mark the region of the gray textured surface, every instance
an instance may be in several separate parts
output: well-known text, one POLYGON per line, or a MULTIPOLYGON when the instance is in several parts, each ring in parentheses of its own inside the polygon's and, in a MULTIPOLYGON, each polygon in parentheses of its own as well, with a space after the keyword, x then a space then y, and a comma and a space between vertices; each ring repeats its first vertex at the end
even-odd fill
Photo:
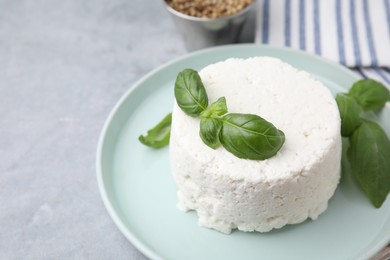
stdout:
MULTIPOLYGON (((53 0, 0 0, 0 243, 0 259, 146 259, 126 239, 113 224, 104 207, 98 191, 95 174, 95 150, 101 128, 110 110, 122 94, 137 80, 146 73, 160 65, 185 53, 184 45, 161 1, 129 0, 71 0, 67 1, 53 0)), ((243 41, 251 41, 249 25, 243 41)))

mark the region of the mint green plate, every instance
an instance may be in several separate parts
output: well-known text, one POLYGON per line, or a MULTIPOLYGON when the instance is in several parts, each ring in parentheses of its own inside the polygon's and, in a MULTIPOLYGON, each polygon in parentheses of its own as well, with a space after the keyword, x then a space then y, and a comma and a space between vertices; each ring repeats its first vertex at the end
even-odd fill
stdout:
MULTIPOLYGON (((359 78, 348 70, 334 63, 306 53, 288 49, 251 45, 234 45, 208 49, 190 54, 169 63, 151 72, 136 83, 120 100, 114 108, 106 122, 101 134, 97 154, 97 175, 100 191, 105 205, 114 222, 129 241, 148 257, 155 259, 293 259, 365 259, 373 255, 390 241, 390 197, 379 210, 374 208, 349 177, 343 176, 335 195, 330 201, 328 210, 315 221, 306 221, 302 224, 292 225, 266 233, 251 233, 237 232, 227 235, 198 226, 196 212, 183 213, 177 209, 176 187, 171 176, 167 147, 157 151, 146 147, 138 143, 138 136, 145 132, 171 111, 173 104, 173 86, 177 73, 187 67, 199 69, 209 64, 232 57, 271 56, 280 58, 296 67, 307 71, 320 80, 334 93, 345 91, 359 78)), ((379 116, 380 122, 390 137, 390 108, 388 105, 379 116)))

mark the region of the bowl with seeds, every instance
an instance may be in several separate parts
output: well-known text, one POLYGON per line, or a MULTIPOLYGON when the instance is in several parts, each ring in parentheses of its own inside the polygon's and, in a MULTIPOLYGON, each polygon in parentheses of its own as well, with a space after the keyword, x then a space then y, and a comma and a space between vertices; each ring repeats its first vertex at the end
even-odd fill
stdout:
POLYGON ((165 0, 166 5, 174 20, 174 21, 182 35, 187 49, 191 51, 217 45, 229 44, 238 42, 239 37, 243 27, 249 15, 249 12, 255 0, 165 0))

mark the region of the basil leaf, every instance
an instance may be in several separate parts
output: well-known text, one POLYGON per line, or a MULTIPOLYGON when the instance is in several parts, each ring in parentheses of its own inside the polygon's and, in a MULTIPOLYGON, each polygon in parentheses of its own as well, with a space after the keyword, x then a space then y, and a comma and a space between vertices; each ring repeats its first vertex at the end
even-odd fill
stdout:
POLYGON ((170 113, 160 122, 153 128, 148 131, 146 136, 140 135, 139 137, 139 141, 145 145, 151 147, 156 148, 160 148, 165 146, 169 144, 171 125, 172 117, 172 113, 170 113))
POLYGON ((200 122, 200 131, 199 133, 201 138, 206 145, 213 149, 216 149, 220 144, 219 138, 219 134, 222 128, 222 123, 220 120, 212 118, 202 118, 200 122))
POLYGON ((226 102, 225 96, 218 99, 218 100, 211 104, 209 108, 203 111, 200 115, 202 117, 207 117, 205 118, 212 116, 220 116, 225 114, 228 112, 226 102))
POLYGON ((381 83, 374 80, 360 80, 353 84, 352 88, 349 90, 348 94, 354 97, 363 108, 365 110, 377 110, 383 108, 386 102, 390 100, 390 91, 381 83))
POLYGON ((354 177, 363 190, 368 196, 374 206, 378 208, 383 204, 390 189, 390 142, 385 133, 379 125, 369 120, 364 120, 362 124, 355 130, 350 138, 350 145, 347 151, 347 155, 351 166, 351 172, 354 177))
POLYGON ((221 120, 223 123, 222 130, 220 134, 220 141, 224 148, 239 158, 255 160, 262 160, 267 159, 275 155, 282 146, 285 140, 285 136, 283 132, 279 130, 269 122, 259 116, 251 114, 238 114, 232 113, 223 116, 221 120))
POLYGON ((348 95, 344 94, 339 94, 336 96, 336 100, 338 107, 341 119, 341 135, 344 137, 349 137, 355 129, 361 122, 360 115, 362 111, 361 107, 354 98, 348 95))
POLYGON ((190 69, 186 69, 179 73, 176 79, 174 91, 175 97, 178 105, 187 115, 194 116, 198 116, 203 111, 207 109, 208 103, 208 97, 206 91, 199 75, 197 71, 190 69))

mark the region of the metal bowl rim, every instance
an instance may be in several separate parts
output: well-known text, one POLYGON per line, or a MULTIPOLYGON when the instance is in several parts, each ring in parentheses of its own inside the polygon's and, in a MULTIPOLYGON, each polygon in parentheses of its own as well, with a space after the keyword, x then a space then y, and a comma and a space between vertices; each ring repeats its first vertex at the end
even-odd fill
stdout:
POLYGON ((174 9, 167 4, 166 0, 162 0, 165 4, 168 11, 174 15, 179 17, 183 19, 198 22, 206 22, 223 21, 233 19, 246 13, 250 10, 256 1, 257 0, 253 0, 250 4, 240 11, 231 15, 219 17, 220 18, 208 18, 191 16, 180 12, 174 9))

